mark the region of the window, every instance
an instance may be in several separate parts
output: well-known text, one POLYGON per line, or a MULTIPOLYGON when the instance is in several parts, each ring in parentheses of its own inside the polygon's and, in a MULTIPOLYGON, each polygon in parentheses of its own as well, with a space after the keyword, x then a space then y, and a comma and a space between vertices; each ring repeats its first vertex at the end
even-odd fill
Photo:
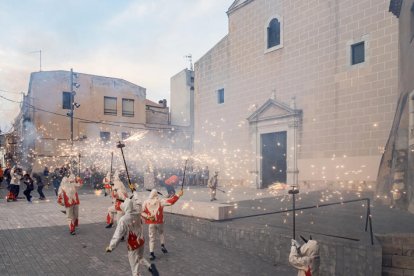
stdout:
POLYGON ((280 23, 278 19, 277 18, 273 18, 270 22, 267 28, 267 49, 280 45, 281 32, 280 23))
POLYGON ((135 116, 134 115, 134 100, 132 99, 122 99, 122 116, 131 117, 135 116))
POLYGON ((363 40, 362 42, 356 43, 352 45, 351 46, 351 65, 362 63, 365 61, 365 43, 363 40))
POLYGON ((62 108, 65 109, 71 109, 71 93, 69 92, 62 92, 62 108))
POLYGON ((224 103, 224 89, 222 88, 221 90, 220 88, 217 92, 218 103, 220 104, 224 103))
POLYGON ((104 97, 104 115, 117 115, 117 98, 113 97, 104 97))
POLYGON ((110 141, 110 132, 100 132, 100 137, 103 142, 107 142, 110 141))
POLYGON ((122 132, 122 140, 125 140, 130 137, 130 133, 126 132, 122 132))

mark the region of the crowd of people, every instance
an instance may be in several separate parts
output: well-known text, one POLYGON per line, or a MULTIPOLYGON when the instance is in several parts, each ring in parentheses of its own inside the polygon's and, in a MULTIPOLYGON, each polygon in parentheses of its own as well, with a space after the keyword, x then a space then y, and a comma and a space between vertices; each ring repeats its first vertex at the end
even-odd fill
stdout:
POLYGON ((12 167, 10 163, 7 163, 4 169, 0 163, 0 188, 5 188, 8 190, 7 199, 8 202, 17 201, 19 198, 20 190, 24 189, 23 194, 25 195, 27 202, 32 203, 32 192, 36 185, 39 196, 39 200, 45 200, 46 198, 43 192, 44 187, 46 182, 48 186, 47 177, 43 177, 38 173, 32 173, 25 171, 18 165, 12 167))

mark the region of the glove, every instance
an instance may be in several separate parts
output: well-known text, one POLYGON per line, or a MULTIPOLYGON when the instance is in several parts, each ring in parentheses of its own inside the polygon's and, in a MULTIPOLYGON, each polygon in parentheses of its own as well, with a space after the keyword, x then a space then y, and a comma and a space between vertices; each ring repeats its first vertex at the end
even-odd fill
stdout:
POLYGON ((296 240, 292 239, 291 240, 291 245, 297 247, 295 248, 299 248, 301 246, 296 240))
POLYGON ((108 253, 112 252, 112 250, 109 246, 107 247, 106 248, 106 252, 108 253))

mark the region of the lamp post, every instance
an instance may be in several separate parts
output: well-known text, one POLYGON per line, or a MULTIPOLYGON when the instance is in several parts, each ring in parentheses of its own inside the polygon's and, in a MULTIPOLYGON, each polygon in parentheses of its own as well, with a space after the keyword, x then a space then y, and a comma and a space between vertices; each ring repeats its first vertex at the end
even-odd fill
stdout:
POLYGON ((71 139, 70 137, 71 142, 71 146, 73 149, 73 125, 74 109, 75 107, 79 109, 80 105, 74 101, 74 100, 76 93, 74 90, 74 88, 79 88, 80 86, 78 83, 74 82, 74 77, 78 76, 73 72, 73 68, 71 68, 70 75, 70 112, 67 114, 70 118, 70 123, 71 139))

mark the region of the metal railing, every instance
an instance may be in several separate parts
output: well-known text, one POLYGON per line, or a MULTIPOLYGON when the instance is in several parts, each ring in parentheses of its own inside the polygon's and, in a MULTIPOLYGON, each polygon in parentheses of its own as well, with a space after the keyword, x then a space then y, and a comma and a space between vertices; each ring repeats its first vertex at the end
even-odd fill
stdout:
MULTIPOLYGON (((365 231, 366 233, 368 229, 368 225, 369 225, 370 235, 371 245, 375 244, 374 243, 373 236, 372 224, 372 220, 370 206, 370 199, 368 198, 359 198, 361 199, 346 200, 338 202, 329 203, 303 207, 278 211, 269 212, 257 214, 242 216, 226 219, 225 221, 240 219, 254 217, 269 215, 275 214, 286 213, 301 210, 305 210, 317 208, 330 206, 337 205, 342 205, 342 204, 358 202, 362 201, 366 201, 367 208, 366 213, 365 227, 365 231)), ((352 240, 356 240, 354 239, 349 239, 352 240)))

